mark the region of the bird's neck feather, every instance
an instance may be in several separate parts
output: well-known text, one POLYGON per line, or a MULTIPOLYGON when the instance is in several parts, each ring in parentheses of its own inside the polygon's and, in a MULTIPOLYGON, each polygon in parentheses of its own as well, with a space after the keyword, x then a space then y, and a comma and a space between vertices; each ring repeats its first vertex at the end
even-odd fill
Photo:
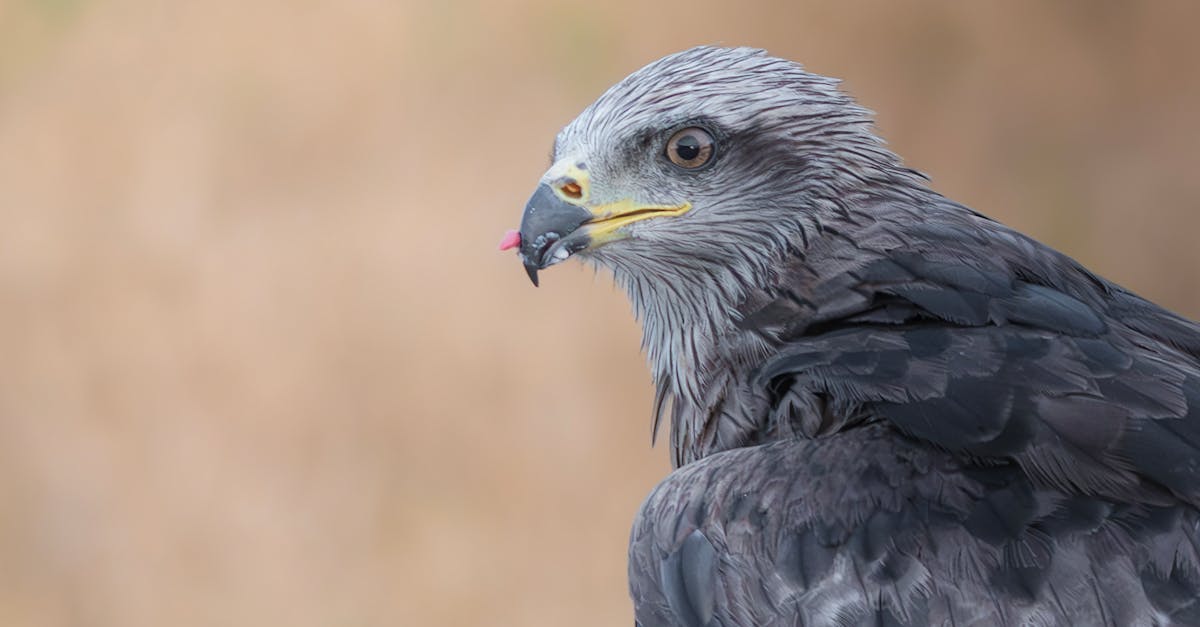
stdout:
MULTIPOLYGON (((859 224, 871 221, 860 213, 862 207, 877 202, 879 198, 848 194, 838 199, 811 198, 806 211, 793 211, 778 218, 788 224, 782 231, 786 236, 747 241, 703 258, 694 251, 672 250, 670 245, 651 245, 602 259, 627 293, 643 329, 643 346, 656 384, 663 384, 676 406, 672 423, 672 457, 677 466, 734 446, 744 446, 765 435, 766 416, 723 416, 712 407, 730 390, 712 389, 739 384, 726 374, 737 365, 752 368, 768 351, 766 340, 738 326, 748 299, 768 298, 785 259, 803 253, 826 233, 849 233, 859 224), (722 419, 742 422, 735 427, 708 424, 722 419), (714 437, 703 436, 704 432, 720 434, 714 437)), ((906 182, 895 193, 910 199, 930 193, 917 182, 906 182)))
POLYGON ((673 459, 677 465, 719 450, 699 442, 715 388, 727 384, 716 375, 731 368, 725 361, 733 353, 731 346, 759 342, 756 337, 743 341, 750 334, 738 328, 739 308, 751 290, 758 290, 767 283, 770 271, 787 252, 787 241, 777 240, 744 245, 741 251, 730 250, 703 258, 673 250, 667 245, 630 252, 629 263, 623 258, 608 257, 604 261, 628 295, 643 330, 643 345, 655 383, 664 386, 674 405, 671 438, 673 459))

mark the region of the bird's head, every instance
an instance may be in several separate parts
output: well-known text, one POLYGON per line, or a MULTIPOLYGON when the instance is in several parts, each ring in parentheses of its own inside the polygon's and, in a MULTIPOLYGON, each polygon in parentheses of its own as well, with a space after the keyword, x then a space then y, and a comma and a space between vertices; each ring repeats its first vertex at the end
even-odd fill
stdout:
POLYGON ((835 80, 803 71, 802 66, 753 49, 700 47, 669 56, 644 67, 611 88, 557 135, 551 164, 526 207, 520 227, 519 253, 535 286, 538 271, 577 254, 616 271, 663 278, 685 277, 690 269, 709 274, 717 267, 739 274, 752 274, 791 242, 806 223, 819 222, 825 204, 835 203, 853 188, 863 187, 899 164, 872 133, 869 113, 839 91, 835 80))

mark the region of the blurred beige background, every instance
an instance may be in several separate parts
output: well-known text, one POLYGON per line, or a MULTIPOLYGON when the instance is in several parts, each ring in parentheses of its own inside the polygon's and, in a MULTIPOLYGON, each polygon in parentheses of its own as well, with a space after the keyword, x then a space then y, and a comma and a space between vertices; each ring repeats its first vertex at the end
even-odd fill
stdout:
POLYGON ((553 133, 611 83, 657 56, 699 43, 751 44, 846 79, 846 87, 878 113, 882 134, 944 193, 1062 248, 1105 275, 1193 317, 1200 314, 1200 115, 1200 2, 1063 2, 645 3, 298 1, 0 0, 0 624, 61 626, 238 625, 630 625, 624 570, 627 528, 641 499, 668 469, 665 451, 649 449, 650 384, 624 296, 574 263, 547 273, 534 291, 513 256, 494 250, 544 169, 553 133))

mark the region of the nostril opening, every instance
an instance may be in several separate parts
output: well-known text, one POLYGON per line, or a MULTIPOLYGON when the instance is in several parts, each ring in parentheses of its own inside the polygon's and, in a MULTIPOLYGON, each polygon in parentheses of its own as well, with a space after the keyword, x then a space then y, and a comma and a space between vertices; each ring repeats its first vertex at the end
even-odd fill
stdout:
POLYGON ((559 190, 568 198, 577 200, 582 197, 582 187, 576 182, 572 181, 562 185, 559 190))

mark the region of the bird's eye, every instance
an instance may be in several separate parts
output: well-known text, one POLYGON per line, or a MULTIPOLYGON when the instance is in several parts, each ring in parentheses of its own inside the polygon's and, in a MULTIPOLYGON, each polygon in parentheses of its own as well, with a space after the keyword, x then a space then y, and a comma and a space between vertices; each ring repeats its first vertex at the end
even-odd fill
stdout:
POLYGON ((713 157, 715 144, 711 135, 704 129, 697 127, 689 127, 676 132, 669 140, 666 147, 666 156, 675 165, 688 169, 696 169, 706 164, 713 157))

